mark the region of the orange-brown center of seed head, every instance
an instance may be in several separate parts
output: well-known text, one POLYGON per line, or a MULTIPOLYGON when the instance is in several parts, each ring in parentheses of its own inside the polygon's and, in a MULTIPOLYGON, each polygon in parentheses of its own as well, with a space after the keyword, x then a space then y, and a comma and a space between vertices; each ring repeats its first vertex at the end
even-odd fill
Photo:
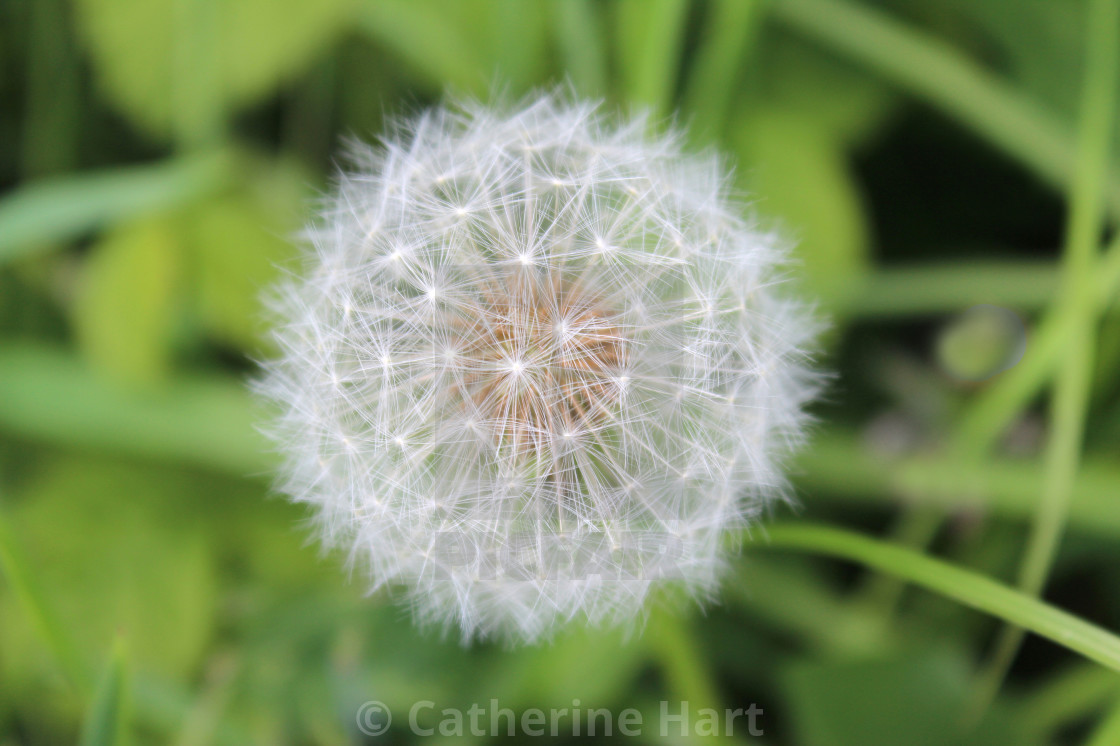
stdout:
POLYGON ((608 418, 626 380, 621 374, 626 350, 620 323, 596 293, 589 291, 584 282, 548 274, 514 274, 484 285, 479 297, 479 318, 467 322, 463 339, 465 406, 484 422, 499 448, 511 449, 520 454, 555 454, 557 442, 590 436, 608 418))

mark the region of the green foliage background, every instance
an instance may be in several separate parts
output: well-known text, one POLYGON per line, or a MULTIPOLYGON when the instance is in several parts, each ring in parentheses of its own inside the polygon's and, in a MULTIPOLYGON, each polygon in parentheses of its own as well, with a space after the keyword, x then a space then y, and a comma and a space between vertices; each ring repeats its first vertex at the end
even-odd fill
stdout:
POLYGON ((363 701, 383 700, 398 716, 385 741, 411 743, 405 712, 420 699, 459 709, 496 699, 505 707, 635 707, 656 724, 659 701, 702 707, 763 707, 761 742, 810 746, 1120 744, 1120 620, 1120 312, 1120 246, 1107 227, 1120 210, 1116 149, 1120 3, 1116 0, 0 0, 0 744, 344 744, 365 742, 354 718, 363 701), (460 644, 412 629, 405 611, 349 582, 339 560, 307 547, 302 512, 269 495, 271 459, 256 433, 243 381, 269 349, 257 297, 294 253, 290 239, 329 180, 344 137, 375 138, 387 119, 456 94, 515 96, 566 81, 577 93, 688 125, 692 145, 725 151, 763 218, 799 238, 800 284, 832 319, 820 363, 836 373, 811 445, 792 466, 800 504, 746 541, 718 603, 699 610, 655 601, 644 634, 573 629, 550 645, 514 650, 460 644), (985 364, 1005 340, 957 315, 977 303, 1014 309, 1028 327, 1026 355, 1014 368, 976 383, 951 374, 985 364))

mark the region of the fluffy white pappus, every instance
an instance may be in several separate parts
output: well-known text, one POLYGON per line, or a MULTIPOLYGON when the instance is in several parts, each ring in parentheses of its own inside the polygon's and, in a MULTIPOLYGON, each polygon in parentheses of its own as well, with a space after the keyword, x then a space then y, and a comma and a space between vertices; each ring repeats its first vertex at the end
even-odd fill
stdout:
POLYGON ((701 600, 713 593, 722 572, 728 538, 748 529, 770 502, 786 494, 779 462, 804 435, 803 405, 819 388, 805 353, 816 330, 807 310, 781 293, 784 242, 745 217, 717 157, 687 155, 675 134, 654 135, 645 118, 608 118, 595 105, 548 93, 509 110, 471 104, 440 107, 398 126, 378 147, 355 146, 353 169, 342 175, 310 232, 306 267, 274 292, 279 356, 265 365, 258 389, 280 412, 268 429, 286 458, 281 490, 311 507, 326 546, 341 549, 376 588, 402 587, 419 623, 461 629, 464 640, 491 636, 513 642, 545 639, 569 620, 606 625, 640 620, 651 587, 675 584, 701 600))

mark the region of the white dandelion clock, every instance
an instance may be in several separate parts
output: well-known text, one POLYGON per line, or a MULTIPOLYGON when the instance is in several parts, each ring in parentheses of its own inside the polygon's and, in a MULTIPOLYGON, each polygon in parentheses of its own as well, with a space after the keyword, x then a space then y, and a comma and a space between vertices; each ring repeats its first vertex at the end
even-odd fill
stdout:
POLYGON ((282 491, 312 508, 326 545, 342 549, 376 587, 402 587, 419 622, 461 628, 463 635, 536 641, 566 622, 622 623, 639 617, 651 586, 674 582, 699 597, 710 595, 719 580, 727 535, 746 529, 783 489, 780 460, 803 435, 803 405, 817 387, 804 355, 815 328, 801 307, 783 296, 777 279, 785 255, 782 241, 745 220, 716 158, 685 155, 674 135, 651 136, 644 120, 612 121, 591 106, 548 94, 511 113, 474 105, 437 109, 403 125, 378 148, 357 147, 355 169, 342 177, 311 232, 307 266, 274 293, 280 356, 267 364, 259 389, 281 412, 270 430, 286 459, 282 491))

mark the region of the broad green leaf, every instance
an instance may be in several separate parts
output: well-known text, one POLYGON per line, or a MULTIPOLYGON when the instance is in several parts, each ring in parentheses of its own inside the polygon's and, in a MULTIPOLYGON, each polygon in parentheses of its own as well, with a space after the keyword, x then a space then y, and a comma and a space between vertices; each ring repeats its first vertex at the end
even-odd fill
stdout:
POLYGON ((808 746, 956 746, 959 738, 956 721, 967 697, 968 669, 958 657, 927 654, 880 660, 828 661, 805 661, 789 665, 784 673, 783 683, 798 743, 808 746))
POLYGON ((127 726, 128 692, 127 658, 123 641, 118 639, 114 646, 110 659, 104 671, 85 721, 79 746, 115 746, 124 743, 127 726))
MULTIPOLYGON (((118 633, 127 634, 130 648, 148 670, 178 679, 194 669, 211 634, 215 610, 214 569, 209 543, 203 531, 204 516, 192 511, 197 484, 180 473, 91 459, 71 458, 51 462, 41 477, 30 483, 11 512, 13 526, 21 535, 45 591, 64 619, 81 620, 72 630, 82 651, 105 650, 118 633)), ((12 598, 5 593, 0 600, 5 625, 0 630, 0 645, 9 653, 3 664, 28 669, 28 650, 30 630, 20 619, 12 598)))
POLYGON ((346 24, 351 0, 199 0, 193 3, 176 0, 76 0, 77 30, 89 53, 97 81, 106 95, 146 131, 163 138, 175 133, 187 139, 206 134, 230 110, 271 93, 285 79, 301 71, 346 24))
POLYGON ((795 256, 803 262, 805 275, 812 290, 829 301, 842 294, 863 274, 868 264, 868 234, 861 198, 839 140, 817 126, 810 118, 791 114, 775 109, 768 109, 740 122, 733 137, 739 157, 739 179, 757 200, 757 208, 767 222, 775 221, 783 225, 796 242, 795 256))
POLYGON ((72 634, 48 600, 36 574, 32 570, 30 563, 11 526, 7 507, 0 511, 0 569, 19 612, 54 657, 56 663, 70 680, 71 684, 84 691, 90 687, 89 673, 83 656, 76 643, 72 634))
POLYGON ((200 204, 178 216, 183 248, 189 267, 190 298, 202 329, 213 339, 257 355, 266 351, 266 317, 262 304, 266 291, 276 279, 280 268, 289 265, 296 253, 295 234, 302 226, 307 206, 311 201, 307 186, 312 179, 294 163, 280 160, 272 164, 247 160, 245 181, 239 189, 200 204))
POLYGON ((173 223, 165 218, 153 218, 119 227, 95 245, 84 266, 79 291, 71 310, 80 350, 98 368, 120 381, 150 383, 161 378, 168 369, 172 327, 175 322, 183 271, 179 236, 173 223))

